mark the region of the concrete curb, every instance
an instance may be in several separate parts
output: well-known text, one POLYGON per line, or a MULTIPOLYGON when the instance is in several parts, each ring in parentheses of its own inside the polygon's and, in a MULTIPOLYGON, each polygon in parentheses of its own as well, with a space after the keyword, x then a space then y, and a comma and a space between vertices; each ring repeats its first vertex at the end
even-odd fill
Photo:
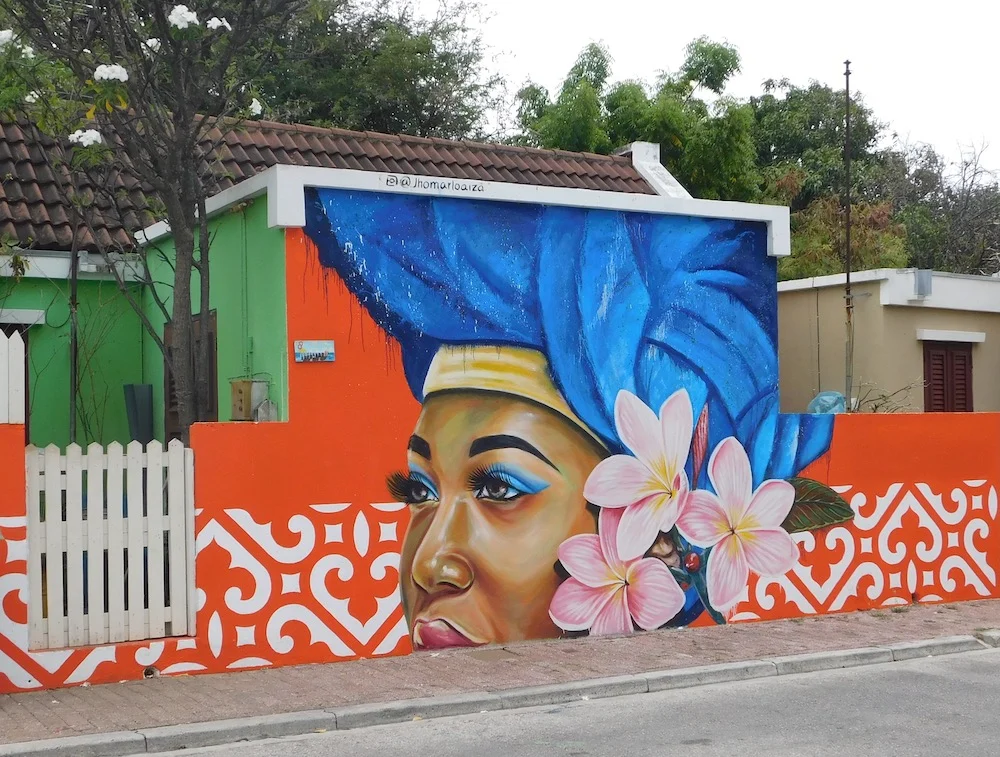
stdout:
POLYGON ((993 647, 1000 647, 1000 629, 987 629, 989 630, 980 631, 975 634, 976 638, 977 638, 986 644, 993 647))
POLYGON ((1000 644, 1000 629, 980 632, 975 636, 955 636, 886 646, 803 654, 614 677, 489 692, 477 692, 229 720, 0 745, 0 757, 114 757, 229 744, 239 742, 341 730, 490 711, 559 704, 586 700, 852 667, 896 662, 924 657, 985 650, 1000 644))

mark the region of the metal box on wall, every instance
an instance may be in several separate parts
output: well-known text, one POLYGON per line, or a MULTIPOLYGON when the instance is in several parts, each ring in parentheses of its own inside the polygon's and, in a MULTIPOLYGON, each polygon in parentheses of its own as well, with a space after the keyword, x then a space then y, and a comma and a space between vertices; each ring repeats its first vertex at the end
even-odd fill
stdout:
POLYGON ((231 418, 235 421, 251 421, 256 420, 255 413, 256 409, 268 399, 268 382, 263 380, 241 379, 230 380, 231 388, 231 418))

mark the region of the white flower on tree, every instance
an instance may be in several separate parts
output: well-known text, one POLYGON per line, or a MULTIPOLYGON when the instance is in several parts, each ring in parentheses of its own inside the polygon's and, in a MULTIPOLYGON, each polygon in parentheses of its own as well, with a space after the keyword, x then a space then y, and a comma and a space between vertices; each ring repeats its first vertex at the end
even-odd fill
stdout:
POLYGON ((161 41, 157 38, 151 38, 146 40, 143 44, 147 51, 151 53, 156 53, 160 51, 161 45, 161 41))
POLYGON ((97 67, 94 74, 95 81, 117 81, 124 82, 128 81, 129 76, 126 70, 123 66, 116 64, 102 64, 97 67))
POLYGON ((34 59, 34 51, 32 47, 25 45, 21 45, 21 52, 24 57, 28 59, 34 59))
POLYGON ((251 115, 256 117, 261 115, 263 111, 262 105, 257 98, 253 98, 249 108, 251 115))
POLYGON ((3 30, 0 30, 0 48, 4 47, 12 42, 14 38, 14 33, 12 29, 7 29, 3 30))
POLYGON ((29 104, 34 104, 38 102, 39 96, 37 92, 33 91, 28 93, 25 97, 25 102, 29 104))
POLYGON ((207 28, 211 30, 216 30, 220 28, 224 28, 228 31, 232 31, 232 28, 228 21, 224 18, 213 17, 206 24, 207 28))
POLYGON ((199 23, 196 13, 192 11, 184 4, 174 6, 168 16, 168 22, 174 27, 182 30, 194 25, 198 25, 199 23))
POLYGON ((98 131, 91 129, 86 130, 78 130, 72 133, 69 137, 70 142, 84 147, 88 147, 102 143, 102 137, 98 131))

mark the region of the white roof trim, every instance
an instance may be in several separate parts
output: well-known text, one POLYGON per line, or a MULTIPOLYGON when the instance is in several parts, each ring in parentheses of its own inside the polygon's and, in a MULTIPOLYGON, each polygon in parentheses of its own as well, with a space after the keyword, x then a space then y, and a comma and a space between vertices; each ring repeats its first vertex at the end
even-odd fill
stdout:
POLYGON ((38 325, 44 323, 45 319, 45 311, 37 309, 0 309, 0 323, 30 326, 38 325))
MULTIPOLYGON (((704 200, 570 188, 542 187, 501 182, 439 178, 412 175, 330 168, 286 165, 276 165, 208 199, 205 207, 209 215, 214 215, 244 200, 267 193, 268 199, 268 223, 270 227, 300 228, 305 225, 305 187, 332 188, 529 203, 764 222, 768 231, 767 253, 771 256, 788 256, 790 251, 789 212, 788 207, 704 200)), ((169 227, 164 221, 135 234, 140 245, 150 243, 169 234, 169 227)))
MULTIPOLYGON (((40 278, 52 280, 68 280, 70 276, 70 266, 71 253, 67 251, 39 250, 20 250, 16 254, 26 260, 27 266, 23 278, 40 278)), ((81 251, 78 258, 78 270, 80 280, 117 280, 101 256, 81 251)), ((14 272, 10 255, 0 255, 0 278, 14 278, 14 272)), ((128 265, 127 260, 121 260, 116 263, 120 272, 125 281, 137 281, 141 279, 128 265)))
POLYGON ((948 330, 916 329, 916 337, 918 341, 958 342, 967 343, 983 343, 986 339, 986 332, 980 332, 948 330))
MULTIPOLYGON (((842 287, 846 285, 846 274, 833 274, 823 276, 783 281, 778 282, 778 292, 838 286, 842 287)), ((883 280, 887 279, 894 271, 890 269, 876 269, 852 272, 851 279, 852 284, 883 280)))
POLYGON ((662 164, 660 160, 660 145, 656 143, 644 142, 639 141, 631 144, 621 153, 630 155, 634 168, 658 195, 666 197, 683 198, 691 199, 691 195, 680 183, 662 164))

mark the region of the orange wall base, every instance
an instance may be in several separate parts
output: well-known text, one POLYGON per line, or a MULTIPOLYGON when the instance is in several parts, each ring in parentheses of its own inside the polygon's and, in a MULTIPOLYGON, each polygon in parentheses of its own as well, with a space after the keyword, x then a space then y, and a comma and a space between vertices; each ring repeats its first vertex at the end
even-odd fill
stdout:
MULTIPOLYGON (((335 339, 336 362, 289 364, 289 422, 269 424, 207 424, 195 428, 197 637, 28 653, 24 469, 20 464, 8 465, 0 481, 0 686, 0 693, 139 678, 149 666, 162 674, 203 673, 408 653, 411 649, 398 596, 399 553, 408 518, 405 508, 386 501, 385 475, 405 465, 405 444, 420 409, 404 382, 398 350, 335 277, 324 273, 299 230, 287 234, 287 308, 289 352, 297 339, 335 339)), ((751 579, 746 598, 731 611, 731 621, 783 618, 905 604, 999 597, 1000 548, 997 489, 1000 484, 1000 414, 842 416, 837 419, 831 451, 802 474, 834 486, 856 510, 853 523, 798 535, 801 564, 780 579, 751 579)), ((24 434, 22 426, 0 426, 0 461, 22 460, 24 434)))

